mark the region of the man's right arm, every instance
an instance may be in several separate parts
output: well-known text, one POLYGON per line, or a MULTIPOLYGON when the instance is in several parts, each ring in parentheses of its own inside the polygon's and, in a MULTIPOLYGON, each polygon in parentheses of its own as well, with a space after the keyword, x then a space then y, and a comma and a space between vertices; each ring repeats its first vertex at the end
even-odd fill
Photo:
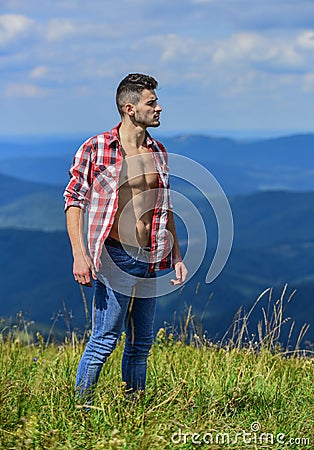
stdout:
POLYGON ((70 171, 70 180, 64 192, 66 218, 67 228, 72 248, 73 258, 73 274, 76 281, 83 285, 91 286, 91 274, 94 279, 96 278, 92 263, 85 245, 84 234, 84 214, 88 198, 93 175, 92 168, 92 151, 93 147, 88 140, 79 148, 75 155, 70 171))
POLYGON ((81 284, 87 286, 92 286, 91 277, 95 280, 97 279, 95 273, 92 262, 86 249, 84 238, 84 211, 80 207, 70 206, 66 211, 66 217, 67 229, 72 248, 73 260, 73 274, 76 281, 81 284))

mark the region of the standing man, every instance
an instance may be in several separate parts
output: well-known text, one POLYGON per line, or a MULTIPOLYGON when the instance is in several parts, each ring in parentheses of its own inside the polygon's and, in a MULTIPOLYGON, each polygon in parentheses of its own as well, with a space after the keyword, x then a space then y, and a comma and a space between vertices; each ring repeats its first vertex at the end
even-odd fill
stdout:
POLYGON ((129 74, 119 84, 116 95, 116 102, 122 121, 112 130, 88 139, 77 152, 70 170, 70 180, 64 192, 67 227, 73 254, 73 272, 75 280, 83 286, 91 286, 93 278, 95 282, 92 315, 92 333, 78 367, 76 381, 76 393, 91 403, 93 388, 97 382, 102 366, 113 351, 124 325, 126 332, 126 340, 122 362, 122 378, 129 393, 145 390, 147 358, 153 341, 153 328, 156 300, 156 271, 173 267, 176 274, 171 281, 176 286, 186 281, 187 271, 181 257, 169 195, 169 176, 166 151, 162 144, 153 139, 147 131, 147 127, 159 127, 161 109, 156 95, 157 81, 148 75, 138 74, 129 74), (87 244, 84 237, 84 213, 88 209, 87 244))

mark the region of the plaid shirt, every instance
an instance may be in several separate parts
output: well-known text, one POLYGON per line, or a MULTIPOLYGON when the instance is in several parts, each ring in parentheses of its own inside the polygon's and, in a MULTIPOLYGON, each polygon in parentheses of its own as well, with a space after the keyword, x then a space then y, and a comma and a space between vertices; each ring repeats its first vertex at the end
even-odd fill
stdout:
MULTIPOLYGON (((88 208, 87 244, 96 271, 98 271, 101 265, 100 257, 104 242, 108 235, 113 224, 118 205, 119 175, 122 167, 123 159, 118 132, 120 124, 111 130, 93 137, 83 143, 75 155, 74 160, 69 172, 70 180, 64 192, 65 210, 72 206, 80 207, 84 212, 88 208)), ((169 171, 167 163, 167 153, 163 146, 146 133, 146 145, 153 155, 158 178, 158 193, 152 219, 151 240, 151 252, 150 271, 166 269, 172 267, 171 244, 171 237, 167 229, 168 211, 170 207, 169 180, 169 171)))

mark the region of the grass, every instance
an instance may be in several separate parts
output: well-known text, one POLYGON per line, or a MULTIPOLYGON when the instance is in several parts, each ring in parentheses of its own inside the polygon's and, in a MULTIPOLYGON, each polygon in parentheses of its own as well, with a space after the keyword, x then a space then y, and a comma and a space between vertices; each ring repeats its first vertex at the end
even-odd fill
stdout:
POLYGON ((0 360, 0 440, 2 449, 148 449, 234 448, 239 449, 304 449, 313 447, 314 360, 309 353, 284 349, 278 344, 280 323, 283 324, 283 295, 280 301, 274 302, 271 318, 264 312, 257 337, 249 341, 245 338, 248 331, 248 314, 239 315, 222 342, 215 344, 207 340, 197 331, 190 308, 177 334, 164 329, 159 330, 150 355, 146 395, 132 400, 126 398, 123 384, 120 380, 120 368, 124 336, 105 365, 96 392, 94 407, 87 413, 75 400, 73 390, 76 368, 85 344, 72 333, 62 345, 45 342, 41 335, 33 342, 27 336, 27 328, 22 327, 23 334, 16 332, 2 333, 0 360))

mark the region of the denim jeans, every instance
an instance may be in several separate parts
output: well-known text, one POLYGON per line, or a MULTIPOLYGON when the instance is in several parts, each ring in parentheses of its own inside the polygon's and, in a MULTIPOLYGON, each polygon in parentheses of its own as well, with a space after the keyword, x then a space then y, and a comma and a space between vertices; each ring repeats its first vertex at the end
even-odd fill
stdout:
POLYGON ((92 401, 94 388, 98 380, 103 365, 114 349, 124 326, 126 333, 126 338, 122 362, 122 379, 126 384, 127 393, 145 389, 146 381, 147 358, 153 341, 153 327, 156 303, 156 273, 148 271, 149 265, 147 257, 128 254, 124 249, 111 246, 108 239, 102 255, 102 269, 95 284, 92 313, 92 333, 79 364, 76 379, 76 393, 88 403, 92 401), (113 283, 115 288, 111 288, 113 283))

